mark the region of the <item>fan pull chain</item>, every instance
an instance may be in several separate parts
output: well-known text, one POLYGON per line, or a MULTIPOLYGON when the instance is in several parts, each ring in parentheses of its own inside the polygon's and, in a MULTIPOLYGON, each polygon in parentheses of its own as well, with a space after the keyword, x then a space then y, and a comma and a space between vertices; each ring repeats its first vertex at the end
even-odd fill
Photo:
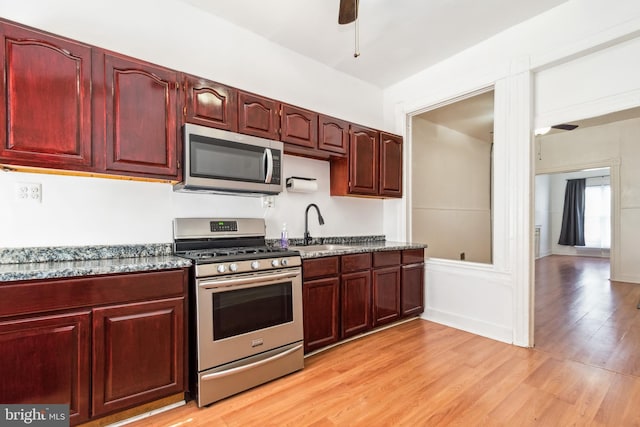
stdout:
POLYGON ((360 56, 359 45, 359 20, 360 19, 356 18, 355 23, 355 45, 354 58, 356 58, 360 56))

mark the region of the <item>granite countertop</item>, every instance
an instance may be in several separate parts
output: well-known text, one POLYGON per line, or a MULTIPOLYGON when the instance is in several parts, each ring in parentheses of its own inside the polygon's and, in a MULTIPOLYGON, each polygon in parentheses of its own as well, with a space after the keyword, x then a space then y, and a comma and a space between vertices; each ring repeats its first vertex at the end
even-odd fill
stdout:
POLYGON ((187 267, 191 266, 191 261, 187 259, 173 256, 171 244, 150 244, 143 245, 95 246, 69 247, 5 248, 0 249, 0 282, 7 282, 23 280, 45 279, 147 271, 171 269, 187 267))
MULTIPOLYGON (((190 260, 172 255, 172 244, 159 244, 102 246, 59 247, 0 248, 0 283, 13 281, 60 278, 172 269, 188 267, 192 264, 190 260)), ((359 237, 332 237, 312 240, 312 245, 323 245, 312 248, 299 248, 303 243, 302 239, 290 239, 290 249, 299 250, 302 259, 314 258, 357 253, 426 248, 427 244, 385 241, 384 236, 361 236, 359 237)), ((273 239, 269 244, 278 244, 273 239)))
POLYGON ((310 244, 316 247, 310 247, 304 248, 302 239, 290 239, 290 244, 289 249, 299 251, 302 259, 359 253, 411 249, 424 249, 428 245, 421 243, 414 243, 387 241, 384 236, 364 236, 360 237, 334 237, 319 239, 314 239, 310 244))

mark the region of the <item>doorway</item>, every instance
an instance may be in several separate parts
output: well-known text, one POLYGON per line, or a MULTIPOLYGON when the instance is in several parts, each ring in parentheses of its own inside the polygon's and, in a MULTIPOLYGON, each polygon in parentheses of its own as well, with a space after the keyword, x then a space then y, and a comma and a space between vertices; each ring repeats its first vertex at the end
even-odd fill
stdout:
POLYGON ((493 88, 481 91, 411 116, 412 147, 411 158, 411 240, 430 242, 426 252, 429 258, 452 260, 491 264, 493 260, 492 254, 493 218, 492 212, 494 93, 493 88))
POLYGON ((640 231, 640 223, 633 221, 635 210, 634 196, 639 190, 635 173, 640 161, 640 152, 635 149, 635 136, 640 129, 640 115, 631 110, 582 121, 577 131, 557 131, 549 136, 535 137, 536 166, 535 191, 535 224, 540 227, 541 245, 540 256, 535 262, 535 302, 534 343, 536 348, 583 363, 631 375, 640 376, 640 355, 637 351, 638 333, 640 289, 637 278, 638 269, 628 260, 636 253, 635 245, 630 245, 628 237, 640 231), (556 244, 559 234, 558 216, 561 210, 549 202, 546 209, 544 201, 561 198, 565 180, 584 176, 596 193, 606 193, 608 185, 611 196, 610 206, 611 244, 607 250, 606 236, 599 246, 592 243, 584 247, 562 247, 556 244), (549 190, 547 196, 541 188, 546 185, 549 190), (556 196, 550 195, 555 186, 556 196))

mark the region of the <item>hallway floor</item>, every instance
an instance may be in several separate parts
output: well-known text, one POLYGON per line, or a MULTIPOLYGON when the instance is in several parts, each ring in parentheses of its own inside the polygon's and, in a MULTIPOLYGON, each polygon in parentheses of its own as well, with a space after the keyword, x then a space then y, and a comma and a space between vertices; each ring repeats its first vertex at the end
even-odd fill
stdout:
POLYGON ((535 316, 535 348, 568 359, 589 365, 603 368, 619 373, 640 377, 640 311, 637 307, 640 300, 640 285, 636 284, 609 281, 609 258, 578 257, 554 255, 538 259, 536 265, 535 316))

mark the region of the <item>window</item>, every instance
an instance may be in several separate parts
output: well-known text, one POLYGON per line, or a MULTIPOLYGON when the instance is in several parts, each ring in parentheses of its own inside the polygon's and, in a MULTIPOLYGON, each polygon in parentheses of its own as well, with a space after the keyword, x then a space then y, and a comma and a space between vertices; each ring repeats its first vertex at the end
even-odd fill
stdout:
POLYGON ((585 217, 584 221, 585 241, 585 246, 593 248, 610 248, 611 232, 610 228, 611 220, 611 199, 609 177, 588 178, 585 191, 585 217))

